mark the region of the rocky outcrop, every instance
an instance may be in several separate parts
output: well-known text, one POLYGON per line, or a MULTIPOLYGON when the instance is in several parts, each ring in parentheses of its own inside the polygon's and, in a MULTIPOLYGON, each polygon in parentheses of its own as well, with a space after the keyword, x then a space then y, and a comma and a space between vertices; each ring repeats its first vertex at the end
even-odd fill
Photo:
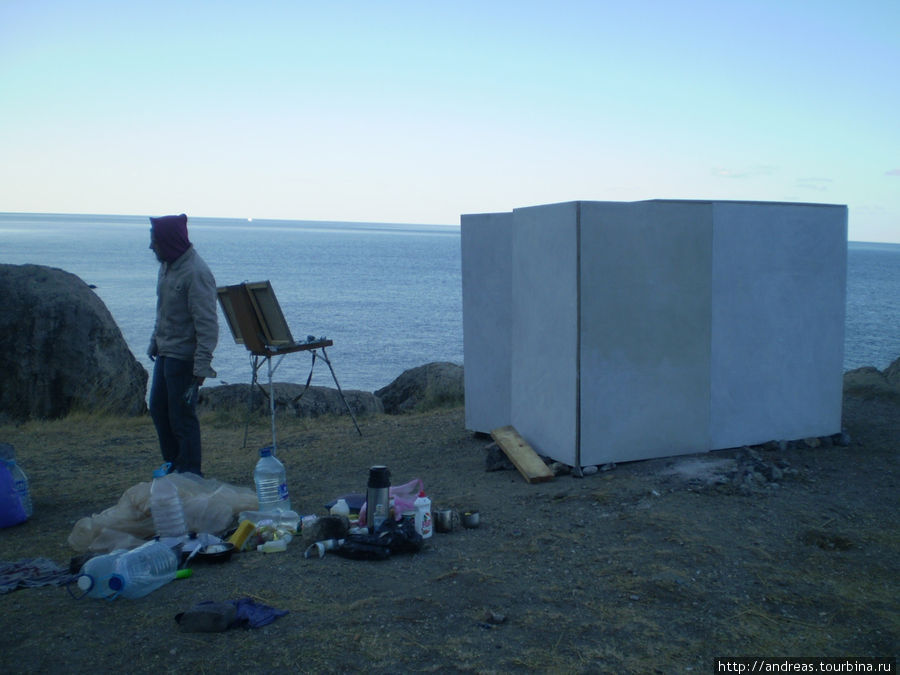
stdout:
POLYGON ((406 371, 390 384, 376 391, 375 395, 381 399, 386 414, 395 414, 428 409, 445 405, 457 405, 462 403, 464 399, 463 366, 448 362, 433 362, 406 371))
MULTIPOLYGON (((444 405, 457 405, 463 402, 463 367, 447 362, 434 362, 406 371, 390 384, 374 393, 355 390, 344 390, 344 397, 355 415, 386 413, 395 414, 428 409, 444 405)), ((337 389, 313 386, 304 392, 304 385, 275 382, 276 414, 285 413, 303 418, 347 414, 347 409, 337 389)), ((251 394, 249 385, 236 384, 201 388, 197 407, 202 411, 227 411, 233 415, 236 411, 249 410, 254 415, 269 415, 268 383, 255 387, 251 394)))
POLYGON ((900 399, 900 357, 894 361, 883 371, 871 366, 862 367, 845 372, 843 382, 843 389, 845 394, 867 399, 875 398, 900 399))
POLYGON ((136 415, 146 412, 147 372, 130 352, 118 327, 103 302, 80 278, 63 270, 35 265, 0 265, 0 414, 0 419, 19 421, 62 417, 75 410, 106 412, 115 414, 136 415))
MULTIPOLYGON (((303 392, 304 385, 274 382, 276 414, 286 413, 297 417, 310 418, 325 415, 341 415, 349 413, 337 389, 314 386, 303 392)), ((201 388, 198 401, 198 410, 237 412, 249 410, 253 415, 270 415, 270 406, 268 396, 268 383, 252 389, 252 399, 248 401, 249 384, 235 384, 215 387, 207 387, 201 388)), ((378 413, 384 412, 381 402, 373 393, 354 390, 344 390, 344 397, 355 415, 378 413)))

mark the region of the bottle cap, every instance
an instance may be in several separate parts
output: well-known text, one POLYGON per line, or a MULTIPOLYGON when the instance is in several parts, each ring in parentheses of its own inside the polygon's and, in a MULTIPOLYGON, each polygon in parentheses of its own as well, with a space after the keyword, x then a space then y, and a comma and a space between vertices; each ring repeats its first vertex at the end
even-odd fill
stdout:
POLYGON ((268 446, 261 448, 259 451, 259 455, 262 457, 270 456, 273 454, 272 451, 273 450, 272 446, 268 446))
POLYGON ((170 471, 172 466, 172 462, 167 462, 163 464, 157 469, 153 471, 153 478, 160 478, 166 476, 170 471))

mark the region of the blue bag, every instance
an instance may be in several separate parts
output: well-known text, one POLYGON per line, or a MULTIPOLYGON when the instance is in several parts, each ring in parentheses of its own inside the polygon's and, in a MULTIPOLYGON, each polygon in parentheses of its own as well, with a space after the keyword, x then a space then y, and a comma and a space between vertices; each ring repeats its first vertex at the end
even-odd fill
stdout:
POLYGON ((0 460, 0 528, 5 528, 19 524, 27 520, 27 515, 20 496, 15 488, 15 481, 6 463, 0 460))

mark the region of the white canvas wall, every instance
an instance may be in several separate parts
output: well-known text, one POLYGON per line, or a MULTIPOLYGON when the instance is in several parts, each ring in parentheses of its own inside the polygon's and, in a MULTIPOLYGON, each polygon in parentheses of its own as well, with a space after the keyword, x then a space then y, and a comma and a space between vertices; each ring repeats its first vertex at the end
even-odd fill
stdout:
POLYGON ((510 423, 510 399, 512 324, 512 240, 511 235, 512 213, 493 214, 463 215, 461 221, 461 237, 463 316, 463 331, 465 355, 465 412, 467 428, 488 433, 491 429, 510 423), (499 420, 506 420, 500 424, 495 424, 499 420))
POLYGON ((575 202, 517 209, 510 213, 462 217, 466 427, 483 432, 510 423, 541 453, 576 466, 688 453, 765 441, 836 433, 840 428, 846 253, 846 207, 822 205, 657 200, 637 203, 575 202), (498 344, 508 345, 509 359, 503 359, 498 344))
POLYGON ((839 206, 721 202, 712 203, 715 226, 712 275, 714 280, 711 313, 713 332, 711 355, 711 447, 731 447, 777 439, 792 439, 830 434, 840 430, 843 363, 846 273, 846 208, 839 206))
POLYGON ((701 203, 644 202, 635 204, 585 203, 582 208, 582 340, 581 389, 582 412, 581 465, 585 465, 688 453, 708 449, 709 403, 710 304, 711 294, 710 257, 713 225, 709 210, 701 203))
POLYGON ((512 232, 512 279, 511 422, 534 447, 548 448, 546 454, 573 466, 576 454, 578 379, 577 207, 577 202, 515 210, 512 232))

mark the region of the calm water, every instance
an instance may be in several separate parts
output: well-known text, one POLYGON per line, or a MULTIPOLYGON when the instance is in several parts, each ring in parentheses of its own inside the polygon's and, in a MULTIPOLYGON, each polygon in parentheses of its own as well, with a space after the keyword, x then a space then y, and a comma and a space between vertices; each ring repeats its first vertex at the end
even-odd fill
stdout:
MULTIPOLYGON (((329 223, 190 218, 189 234, 194 246, 209 265, 219 285, 270 280, 295 339, 325 336, 335 342, 328 352, 342 388, 373 391, 386 385, 408 368, 439 360, 463 363, 459 228, 445 226, 329 223)), ((157 262, 149 248, 149 222, 146 217, 4 215, 0 215, 0 263, 34 263, 65 269, 93 285, 115 319, 134 354, 149 371, 153 366, 145 354, 154 320, 157 262)), ((222 382, 249 382, 251 372, 249 355, 243 346, 236 344, 220 314, 220 340, 212 362, 222 382)), ((276 370, 276 381, 305 382, 311 360, 308 353, 286 356, 276 370)), ((312 383, 334 387, 327 365, 319 361, 312 383)))
MULTIPOLYGON (((336 342, 328 352, 343 388, 373 391, 389 383, 406 369, 438 360, 463 362, 459 228, 445 226, 190 218, 190 239, 212 270, 219 285, 270 279, 295 339, 322 335, 336 342)), ((93 284, 114 317, 133 352, 149 371, 152 365, 144 353, 153 326, 157 262, 149 248, 149 223, 146 217, 0 214, 0 263, 32 263, 62 268, 93 284)), ((845 370, 869 364, 882 369, 900 355, 900 245, 849 243, 845 370)), ((249 382, 249 356, 242 346, 235 344, 222 319, 220 340, 213 363, 221 382, 249 382)), ((309 355, 297 354, 284 358, 275 374, 278 380, 304 382, 309 369, 309 355)), ((314 384, 334 386, 325 364, 317 364, 314 384)))

